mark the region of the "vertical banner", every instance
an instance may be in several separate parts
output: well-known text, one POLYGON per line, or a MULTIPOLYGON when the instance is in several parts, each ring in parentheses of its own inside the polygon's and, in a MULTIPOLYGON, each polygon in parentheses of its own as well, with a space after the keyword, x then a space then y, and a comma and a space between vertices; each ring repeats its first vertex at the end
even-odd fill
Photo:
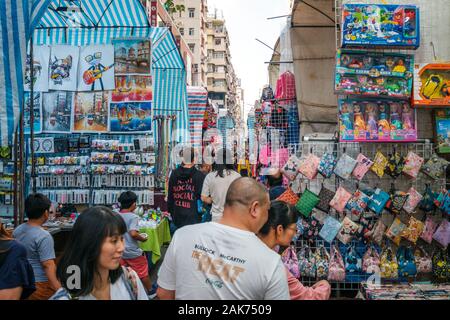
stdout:
POLYGON ((147 9, 149 10, 150 18, 150 22, 152 27, 157 27, 158 1, 157 1, 152 0, 147 2, 147 6, 151 6, 147 9))

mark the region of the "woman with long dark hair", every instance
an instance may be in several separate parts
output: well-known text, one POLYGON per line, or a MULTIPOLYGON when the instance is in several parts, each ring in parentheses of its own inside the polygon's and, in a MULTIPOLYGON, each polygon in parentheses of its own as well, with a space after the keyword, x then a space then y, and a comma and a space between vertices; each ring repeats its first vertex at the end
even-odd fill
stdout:
MULTIPOLYGON (((260 231, 258 236, 266 245, 273 249, 274 249, 278 246, 283 247, 288 247, 297 232, 297 222, 299 215, 295 207, 280 201, 273 201, 269 211, 268 220, 260 231)), ((331 291, 330 284, 324 280, 317 283, 311 287, 306 287, 302 285, 298 279, 297 279, 286 269, 291 300, 325 300, 329 299, 331 291)))
POLYGON ((70 240, 58 265, 57 272, 58 278, 61 282, 62 288, 50 300, 148 300, 145 289, 136 273, 130 269, 121 267, 120 262, 125 248, 124 235, 127 231, 125 223, 121 216, 106 207, 93 207, 82 213, 75 223, 70 240))
POLYGON ((9 236, 4 227, 0 218, 0 300, 13 300, 26 299, 36 290, 34 274, 31 265, 27 259, 27 252, 24 246, 9 236))
POLYGON ((225 149, 220 149, 216 154, 212 172, 207 175, 203 184, 201 199, 205 204, 212 204, 211 214, 213 222, 217 222, 222 218, 225 202, 226 195, 230 185, 233 182, 241 177, 235 170, 234 154, 229 150, 225 149))

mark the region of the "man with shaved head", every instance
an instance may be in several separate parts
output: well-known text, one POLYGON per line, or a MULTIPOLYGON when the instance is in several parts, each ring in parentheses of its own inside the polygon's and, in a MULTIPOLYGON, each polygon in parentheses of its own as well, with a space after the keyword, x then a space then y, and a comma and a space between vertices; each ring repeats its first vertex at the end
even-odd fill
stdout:
POLYGON ((290 300, 285 270, 279 255, 267 247, 256 235, 268 219, 268 211, 270 207, 269 195, 263 185, 250 178, 239 178, 232 183, 228 190, 222 219, 218 222, 214 222, 198 225, 187 226, 178 230, 174 236, 165 257, 159 273, 158 284, 158 295, 160 299, 199 300, 273 300, 277 299, 290 300))

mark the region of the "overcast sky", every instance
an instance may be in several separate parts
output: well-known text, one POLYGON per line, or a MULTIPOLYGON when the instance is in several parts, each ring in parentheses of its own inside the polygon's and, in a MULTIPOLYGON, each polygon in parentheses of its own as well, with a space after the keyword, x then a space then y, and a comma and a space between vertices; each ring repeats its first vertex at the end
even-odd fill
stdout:
MULTIPOLYGON (((259 99, 260 91, 263 86, 268 83, 268 65, 264 63, 269 61, 272 55, 272 51, 255 40, 257 38, 266 43, 273 48, 279 36, 282 29, 286 23, 286 18, 267 20, 268 17, 279 16, 289 14, 289 0, 208 0, 209 12, 214 12, 213 7, 222 10, 230 36, 232 61, 238 77, 242 79, 242 86, 245 91, 245 103, 253 105, 255 100, 259 99)), ((247 104, 246 109, 251 109, 247 104)))

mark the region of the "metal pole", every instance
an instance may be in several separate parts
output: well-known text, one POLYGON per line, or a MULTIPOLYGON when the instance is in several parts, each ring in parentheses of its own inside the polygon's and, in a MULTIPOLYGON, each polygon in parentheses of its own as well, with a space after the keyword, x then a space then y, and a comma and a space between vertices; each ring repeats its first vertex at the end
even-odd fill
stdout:
POLYGON ((14 217, 14 227, 16 228, 19 224, 19 220, 18 199, 18 176, 19 178, 18 171, 18 138, 19 138, 18 134, 18 130, 17 128, 14 134, 14 143, 15 141, 13 148, 14 171, 13 182, 14 182, 13 191, 14 217))
MULTIPOLYGON (((30 86, 30 141, 31 168, 32 188, 33 193, 36 193, 36 178, 35 165, 34 142, 34 51, 33 36, 31 36, 30 41, 30 77, 31 79, 30 86)), ((26 140, 25 143, 26 145, 26 140)))

